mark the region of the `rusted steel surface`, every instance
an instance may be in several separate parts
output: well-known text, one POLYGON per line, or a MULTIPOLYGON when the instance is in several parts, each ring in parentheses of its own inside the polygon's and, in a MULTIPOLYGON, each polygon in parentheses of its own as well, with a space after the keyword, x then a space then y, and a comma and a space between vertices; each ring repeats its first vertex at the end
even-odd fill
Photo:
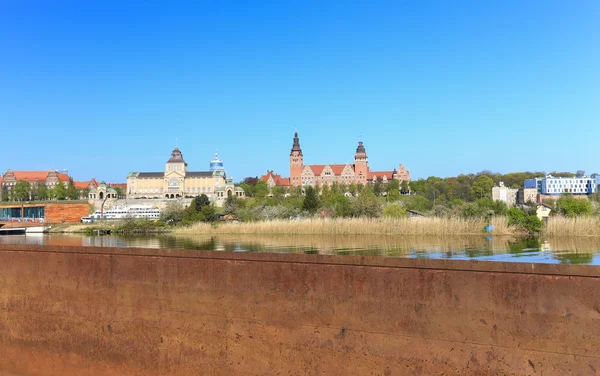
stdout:
POLYGON ((489 263, 304 255, 244 254, 167 250, 0 245, 0 374, 19 375, 391 375, 423 374, 592 375, 600 370, 600 280, 595 267, 546 265, 542 269, 522 263, 501 267, 489 263))

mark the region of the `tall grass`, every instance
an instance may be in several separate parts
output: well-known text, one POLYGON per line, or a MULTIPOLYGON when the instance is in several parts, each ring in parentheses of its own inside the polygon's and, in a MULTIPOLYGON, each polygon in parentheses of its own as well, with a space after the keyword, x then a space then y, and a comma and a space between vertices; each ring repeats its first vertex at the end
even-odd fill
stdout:
POLYGON ((549 218, 547 223, 543 232, 544 235, 552 237, 569 236, 585 237, 596 236, 600 236, 600 220, 596 217, 581 217, 569 218, 561 216, 554 216, 549 218))
MULTIPOLYGON (((175 232, 182 234, 252 234, 323 235, 473 235, 482 234, 487 222, 481 219, 446 218, 424 217, 422 218, 380 218, 376 219, 360 218, 353 218, 286 220, 277 220, 256 222, 234 223, 223 223, 216 226, 204 223, 200 223, 179 229, 175 232)), ((499 235, 512 235, 516 232, 513 227, 508 227, 505 217, 499 217, 492 220, 493 229, 492 234, 499 235)))

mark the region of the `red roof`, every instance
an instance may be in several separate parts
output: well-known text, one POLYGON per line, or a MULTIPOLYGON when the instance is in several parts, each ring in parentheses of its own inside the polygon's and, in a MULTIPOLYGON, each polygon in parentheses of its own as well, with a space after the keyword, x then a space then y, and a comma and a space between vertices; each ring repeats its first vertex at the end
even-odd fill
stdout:
POLYGON ((267 175, 262 175, 260 179, 264 181, 268 182, 269 178, 272 177, 274 182, 276 186, 289 186, 290 184, 290 179, 281 177, 282 176, 278 174, 274 174, 272 171, 268 171, 267 175))
POLYGON ((386 176, 387 180, 391 180, 393 177, 393 171, 369 171, 367 178, 368 180, 372 180, 374 176, 376 176, 378 180, 383 178, 383 176, 386 176))
POLYGON ((344 164, 332 164, 334 165, 329 165, 333 171, 336 176, 341 175, 343 171, 346 167, 348 165, 344 164))
MULTIPOLYGON (((50 171, 12 171, 17 181, 24 180, 32 182, 37 181, 45 181, 50 171)), ((61 173, 57 173, 58 179, 64 182, 69 182, 69 175, 61 173)))
POLYGON ((108 183, 106 184, 108 187, 112 187, 114 188, 118 187, 122 189, 127 189, 127 184, 125 183, 108 183))
POLYGON ((280 178, 276 183, 277 186, 290 186, 290 178, 280 178))
POLYGON ((74 180, 74 184, 75 188, 80 190, 85 189, 89 187, 89 182, 75 181, 74 180))
POLYGON ((320 176, 323 170, 326 165, 308 165, 309 167, 312 171, 315 176, 320 176))

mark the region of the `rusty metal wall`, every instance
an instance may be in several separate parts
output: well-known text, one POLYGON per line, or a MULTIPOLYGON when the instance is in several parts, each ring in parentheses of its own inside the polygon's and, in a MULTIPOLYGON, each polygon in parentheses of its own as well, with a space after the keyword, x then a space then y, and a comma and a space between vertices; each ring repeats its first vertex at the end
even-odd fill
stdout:
POLYGON ((11 245, 0 245, 0 375, 259 375, 499 375, 593 375, 600 371, 600 279, 597 267, 549 265, 479 263, 464 261, 418 260, 308 255, 245 254, 189 251, 11 245))

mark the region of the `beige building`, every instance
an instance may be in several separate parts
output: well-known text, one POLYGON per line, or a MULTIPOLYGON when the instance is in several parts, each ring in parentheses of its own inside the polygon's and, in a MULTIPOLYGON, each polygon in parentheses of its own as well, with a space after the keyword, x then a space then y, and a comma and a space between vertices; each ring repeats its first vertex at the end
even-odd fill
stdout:
POLYGON ((538 200, 538 193, 536 188, 522 188, 518 190, 517 195, 517 203, 520 205, 524 205, 531 202, 532 203, 536 203, 538 200))
POLYGON ((492 199, 495 201, 501 201, 506 203, 510 207, 515 206, 517 201, 517 189, 509 188, 505 186, 503 182, 499 182, 499 186, 493 187, 492 190, 492 199))
POLYGON ((545 221, 546 221, 548 217, 549 217, 552 210, 551 207, 543 204, 537 206, 536 213, 539 219, 545 221))
POLYGON ((223 191, 225 195, 244 197, 243 189, 234 187, 232 182, 227 180, 223 164, 216 155, 210 164, 210 171, 188 171, 188 165, 183 158, 181 151, 176 146, 166 164, 164 172, 131 172, 127 178, 127 198, 168 199, 194 197, 203 194, 214 200, 218 197, 215 193, 223 191), (225 190, 226 186, 231 189, 225 190))

